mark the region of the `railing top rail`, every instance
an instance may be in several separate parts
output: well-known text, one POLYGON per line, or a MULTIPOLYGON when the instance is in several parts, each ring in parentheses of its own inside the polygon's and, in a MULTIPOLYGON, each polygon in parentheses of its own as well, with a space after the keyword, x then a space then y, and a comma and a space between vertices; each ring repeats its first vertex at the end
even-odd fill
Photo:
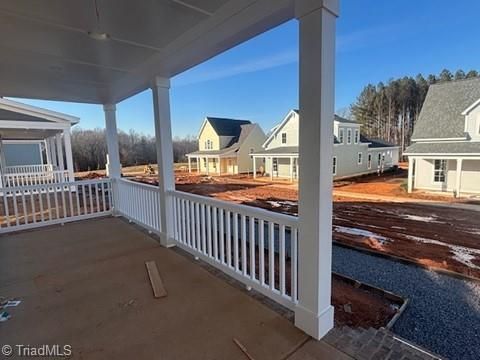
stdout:
POLYGON ((157 186, 140 182, 128 179, 122 178, 120 179, 116 179, 116 181, 122 182, 131 185, 145 188, 149 190, 159 191, 159 189, 157 186))
POLYGON ((32 175, 32 176, 47 175, 54 174, 65 173, 63 174, 68 173, 70 172, 67 170, 43 170, 45 171, 27 172, 19 172, 15 173, 9 172, 2 175, 3 176, 15 177, 16 176, 25 176, 32 175))
POLYGON ((298 227, 298 218, 294 216, 272 212, 268 210, 245 205, 234 203, 212 198, 184 192, 176 190, 173 190, 168 193, 175 197, 187 200, 194 201, 208 205, 222 208, 226 210, 248 216, 252 216, 259 219, 274 222, 293 227, 298 227))
POLYGON ((86 185, 90 185, 110 182, 110 178, 101 178, 103 179, 79 180, 81 181, 65 182, 54 183, 48 184, 30 185, 11 187, 6 187, 0 188, 0 192, 4 192, 8 193, 15 192, 21 192, 40 189, 40 190, 52 188, 73 186, 86 185))

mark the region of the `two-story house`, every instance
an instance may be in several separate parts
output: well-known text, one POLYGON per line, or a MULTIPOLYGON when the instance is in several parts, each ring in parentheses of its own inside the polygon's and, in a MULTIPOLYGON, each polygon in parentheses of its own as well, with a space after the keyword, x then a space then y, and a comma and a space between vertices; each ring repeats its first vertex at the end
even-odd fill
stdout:
MULTIPOLYGON (((333 129, 334 145, 332 164, 332 170, 335 179, 351 177, 385 170, 394 166, 398 165, 399 147, 380 141, 367 139, 361 135, 360 130, 361 125, 354 121, 335 116, 333 129)), ((299 170, 298 146, 300 117, 298 110, 291 110, 280 124, 274 127, 263 145, 263 150, 253 153, 253 162, 256 169, 259 163, 263 168, 263 172, 272 178, 286 178, 292 181, 298 178, 299 170)))
POLYGON ((253 172, 251 154, 261 149, 262 144, 265 140, 265 134, 259 125, 255 124, 248 120, 241 120, 211 117, 206 117, 201 126, 198 137, 199 146, 199 150, 186 155, 188 159, 189 167, 189 172, 192 172, 192 159, 196 160, 197 172, 207 174, 235 174, 253 172))
POLYGON ((474 78, 431 85, 428 92, 412 136, 412 145, 407 148, 405 153, 409 159, 409 171, 408 188, 409 192, 418 189, 433 191, 449 192, 454 195, 458 196, 462 193, 468 194, 480 193, 480 78, 474 78))

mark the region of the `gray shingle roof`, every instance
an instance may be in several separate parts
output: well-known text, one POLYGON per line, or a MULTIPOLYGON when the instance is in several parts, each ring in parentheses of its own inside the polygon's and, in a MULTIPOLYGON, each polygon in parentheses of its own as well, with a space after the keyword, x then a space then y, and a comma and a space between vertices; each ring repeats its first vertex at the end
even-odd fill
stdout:
POLYGON ((282 146, 278 147, 265 150, 263 150, 255 152, 255 154, 266 154, 264 155, 273 154, 298 154, 299 150, 298 146, 282 146))
POLYGON ((211 124, 218 136, 228 136, 239 137, 241 132, 241 125, 251 124, 251 121, 247 120, 242 120, 222 118, 212 117, 207 117, 207 121, 211 124))
POLYGON ((480 78, 471 79, 454 81, 431 85, 429 89, 419 117, 416 123, 412 139, 420 139, 455 138, 464 137, 465 116, 461 113, 480 98, 480 78))
POLYGON ((372 148, 393 147, 398 146, 386 141, 379 139, 368 138, 362 135, 360 137, 360 142, 363 143, 369 143, 368 147, 371 148, 372 148))
POLYGON ((405 152, 406 155, 415 154, 473 154, 480 154, 480 142, 437 142, 435 143, 415 143, 408 147, 405 152))

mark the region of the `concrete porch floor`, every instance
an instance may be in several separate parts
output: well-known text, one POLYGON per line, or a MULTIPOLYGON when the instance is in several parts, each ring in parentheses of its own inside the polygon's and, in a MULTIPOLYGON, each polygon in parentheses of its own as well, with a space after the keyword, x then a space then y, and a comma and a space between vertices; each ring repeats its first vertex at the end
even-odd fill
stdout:
POLYGON ((0 296, 20 298, 23 302, 16 308, 8 308, 13 318, 0 324, 0 345, 31 344, 71 344, 74 358, 85 359, 125 358, 146 359, 247 359, 231 339, 237 338, 255 359, 352 359, 324 341, 317 342, 309 338, 289 321, 262 303, 217 277, 178 252, 163 248, 150 236, 121 219, 109 217, 0 236, 0 296), (144 263, 148 260, 155 260, 168 294, 167 298, 154 299, 144 263))

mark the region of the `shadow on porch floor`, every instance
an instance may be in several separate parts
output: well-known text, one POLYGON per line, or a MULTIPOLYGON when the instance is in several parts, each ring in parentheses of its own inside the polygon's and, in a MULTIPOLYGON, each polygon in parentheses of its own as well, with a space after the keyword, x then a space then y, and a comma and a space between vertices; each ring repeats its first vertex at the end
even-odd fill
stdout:
POLYGON ((160 247, 154 239, 121 219, 109 217, 0 236, 0 296, 21 298, 22 302, 18 307, 8 309, 13 317, 0 325, 1 344, 71 344, 74 358, 201 359, 246 359, 244 355, 231 339, 237 338, 255 359, 347 359, 351 358, 324 342, 310 340, 288 320, 242 291, 215 276, 177 252, 160 247), (155 259, 168 293, 168 297, 154 300, 144 262, 155 259))

